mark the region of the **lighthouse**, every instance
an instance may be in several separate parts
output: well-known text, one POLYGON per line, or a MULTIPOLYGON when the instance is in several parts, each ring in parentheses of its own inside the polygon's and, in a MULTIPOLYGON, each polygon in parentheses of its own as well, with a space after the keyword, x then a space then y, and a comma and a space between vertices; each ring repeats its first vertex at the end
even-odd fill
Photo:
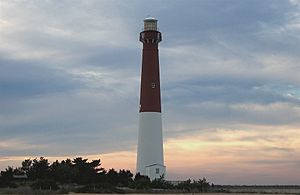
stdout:
POLYGON ((163 145, 162 127, 161 110, 160 76, 159 71, 159 62, 158 45, 162 38, 161 34, 158 30, 157 23, 157 19, 151 17, 144 19, 144 28, 140 35, 140 40, 143 45, 142 58, 141 81, 140 95, 139 116, 138 144, 137 153, 137 173, 148 176, 152 180, 160 177, 165 174, 166 167, 164 166, 163 145))

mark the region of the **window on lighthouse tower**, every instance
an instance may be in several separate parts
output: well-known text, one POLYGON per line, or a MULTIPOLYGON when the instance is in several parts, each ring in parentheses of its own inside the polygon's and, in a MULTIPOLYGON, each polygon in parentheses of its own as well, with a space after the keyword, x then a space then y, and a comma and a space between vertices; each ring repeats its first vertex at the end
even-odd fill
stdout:
POLYGON ((156 85, 153 81, 151 84, 152 89, 153 89, 157 86, 156 85))

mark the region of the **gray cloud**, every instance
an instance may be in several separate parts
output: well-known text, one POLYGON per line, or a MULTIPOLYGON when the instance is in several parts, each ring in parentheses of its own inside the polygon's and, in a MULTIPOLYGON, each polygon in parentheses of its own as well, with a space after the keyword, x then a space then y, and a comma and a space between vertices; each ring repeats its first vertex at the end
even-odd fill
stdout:
MULTIPOLYGON (((273 127, 286 126, 298 129, 300 112, 299 57, 299 6, 291 1, 247 1, 230 0, 226 1, 154 1, 150 4, 140 1, 29 1, 25 2, 11 1, 3 2, 0 6, 0 121, 1 141, 7 143, 5 147, 0 145, 1 156, 25 155, 45 155, 90 154, 120 150, 128 150, 135 147, 137 132, 139 81, 141 58, 141 45, 138 41, 138 34, 142 27, 142 19, 149 14, 158 17, 163 36, 160 51, 164 121, 166 139, 206 131, 217 128, 226 128, 231 129, 237 126, 264 126, 273 127)), ((220 139, 212 135, 211 139, 220 139)))
POLYGON ((41 95, 56 93, 70 91, 83 87, 83 83, 77 82, 71 79, 67 73, 54 69, 49 66, 45 65, 45 62, 28 60, 19 61, 2 58, 0 61, 1 72, 0 75, 0 92, 1 90, 0 98, 3 99, 18 98, 16 99, 26 98, 34 96, 41 95))

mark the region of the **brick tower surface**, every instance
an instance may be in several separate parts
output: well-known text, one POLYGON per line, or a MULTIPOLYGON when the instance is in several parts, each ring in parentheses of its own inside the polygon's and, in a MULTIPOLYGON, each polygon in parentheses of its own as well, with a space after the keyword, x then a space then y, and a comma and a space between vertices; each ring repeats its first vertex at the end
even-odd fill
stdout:
POLYGON ((166 167, 164 166, 163 149, 162 124, 161 115, 161 105, 160 82, 159 65, 158 44, 162 39, 157 27, 157 20, 151 17, 144 20, 144 29, 140 34, 140 40, 143 44, 142 62, 141 81, 140 97, 139 120, 138 146, 137 153, 137 173, 148 176, 152 180, 160 177, 165 174, 166 167))

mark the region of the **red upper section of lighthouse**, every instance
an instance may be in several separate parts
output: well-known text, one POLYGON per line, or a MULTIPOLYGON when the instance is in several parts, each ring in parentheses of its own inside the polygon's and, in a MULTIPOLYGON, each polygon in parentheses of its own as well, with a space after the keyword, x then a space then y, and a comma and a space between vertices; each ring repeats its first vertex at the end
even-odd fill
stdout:
POLYGON ((161 112, 161 105, 160 84, 159 65, 158 44, 161 40, 161 33, 156 30, 145 30, 140 33, 140 40, 143 44, 142 64, 141 79, 140 103, 140 112, 161 112))

